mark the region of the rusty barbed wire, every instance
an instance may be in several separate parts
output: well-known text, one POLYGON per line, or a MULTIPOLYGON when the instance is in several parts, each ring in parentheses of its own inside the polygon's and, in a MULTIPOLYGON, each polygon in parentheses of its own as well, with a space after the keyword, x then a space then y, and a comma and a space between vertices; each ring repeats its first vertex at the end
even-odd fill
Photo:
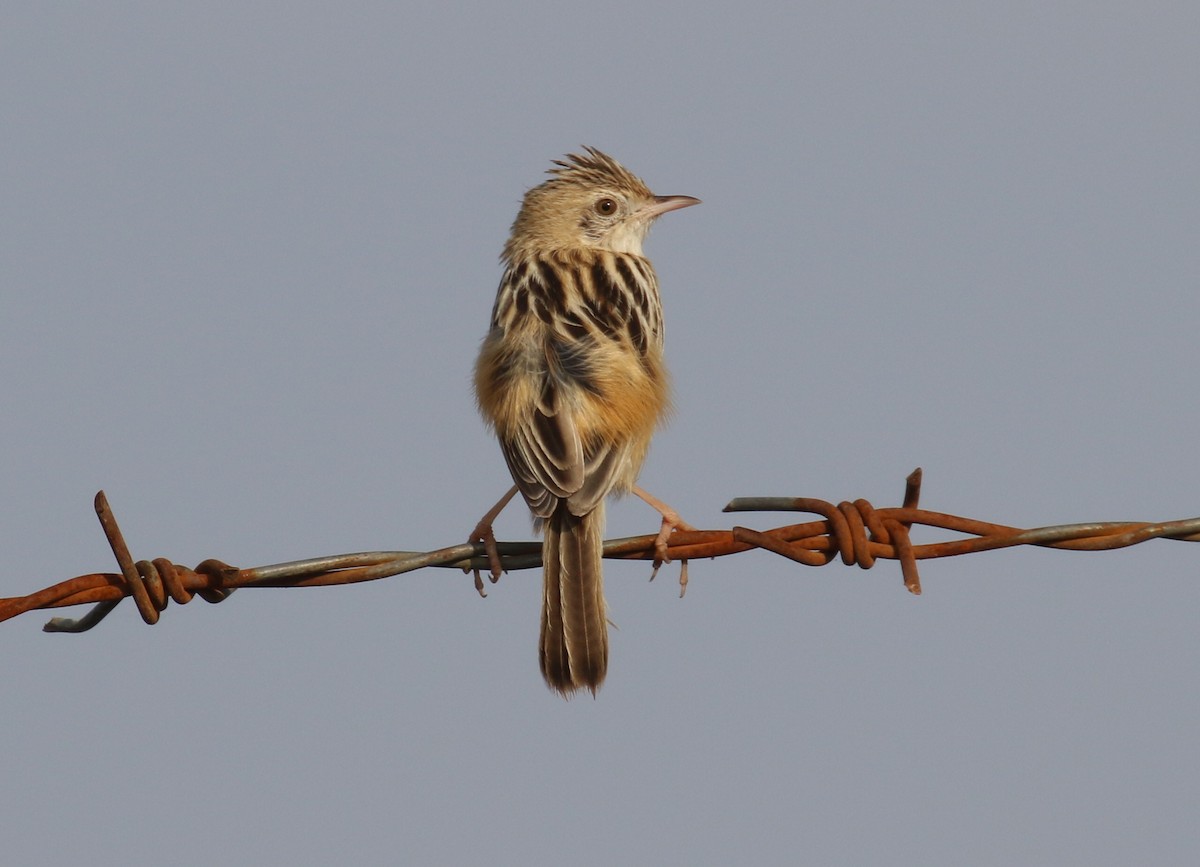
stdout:
MULTIPOLYGON (((737 525, 729 530, 674 531, 669 542, 670 559, 681 561, 680 596, 686 592, 688 560, 726 556, 754 549, 770 551, 804 565, 822 566, 840 557, 844 564, 870 569, 878 559, 899 560, 905 587, 914 595, 922 592, 916 561, 1024 545, 1083 551, 1097 551, 1125 547, 1156 538, 1200 542, 1200 517, 1168 522, 1096 522, 1023 529, 918 508, 922 472, 919 468, 908 476, 902 506, 877 509, 864 499, 836 504, 813 498, 735 498, 724 508, 726 512, 806 512, 821 516, 816 520, 759 531, 737 525), (914 524, 964 534, 970 538, 915 545, 908 534, 914 524)), ((382 551, 329 556, 244 569, 211 558, 190 569, 161 558, 134 562, 103 491, 95 496, 95 510, 120 569, 119 573, 91 573, 67 580, 22 597, 0 598, 0 622, 33 610, 90 604, 94 607, 78 619, 55 617, 43 625, 44 632, 83 632, 95 626, 126 597, 132 597, 145 623, 154 624, 171 600, 184 605, 197 595, 211 603, 221 602, 241 587, 304 587, 342 585, 381 579, 428 567, 446 567, 474 573, 475 589, 485 596, 481 572, 489 568, 488 550, 483 542, 470 542, 428 552, 382 551)), ((541 567, 541 543, 536 542, 497 542, 496 548, 505 572, 541 567)), ((605 558, 653 560, 655 534, 605 541, 605 558)))

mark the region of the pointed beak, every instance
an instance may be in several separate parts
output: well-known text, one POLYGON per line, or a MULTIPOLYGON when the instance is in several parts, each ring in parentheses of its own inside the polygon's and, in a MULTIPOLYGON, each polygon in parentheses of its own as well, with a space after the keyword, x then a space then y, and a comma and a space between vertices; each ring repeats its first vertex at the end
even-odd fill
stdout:
POLYGON ((679 195, 671 196, 655 196, 652 202, 641 209, 642 213, 649 219, 653 219, 667 212, 699 204, 702 201, 694 197, 679 195))

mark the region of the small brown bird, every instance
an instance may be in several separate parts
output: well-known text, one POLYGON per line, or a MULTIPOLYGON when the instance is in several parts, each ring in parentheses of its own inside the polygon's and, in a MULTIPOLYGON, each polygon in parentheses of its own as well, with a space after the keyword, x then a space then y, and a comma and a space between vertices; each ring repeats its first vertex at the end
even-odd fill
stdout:
POLYGON ((489 524, 518 489, 543 530, 544 587, 539 658, 546 684, 566 697, 583 687, 595 692, 605 678, 608 657, 607 622, 601 567, 605 498, 609 493, 633 490, 664 516, 655 561, 666 561, 666 539, 675 526, 687 528, 673 511, 634 485, 656 427, 662 422, 670 404, 668 375, 663 360, 663 318, 656 275, 641 246, 652 223, 662 213, 700 203, 689 196, 655 196, 644 182, 602 152, 588 146, 585 156, 572 154, 548 171, 552 178, 527 192, 501 256, 505 268, 475 371, 475 390, 480 412, 496 434, 516 485, 482 520, 473 538, 491 541, 493 576, 500 574, 489 524))

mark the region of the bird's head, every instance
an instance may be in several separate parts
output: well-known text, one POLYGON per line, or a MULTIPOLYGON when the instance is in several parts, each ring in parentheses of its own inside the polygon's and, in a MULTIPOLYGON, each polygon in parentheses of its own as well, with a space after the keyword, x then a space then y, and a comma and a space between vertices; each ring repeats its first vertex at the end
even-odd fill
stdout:
POLYGON ((655 196, 642 180, 596 148, 585 147, 586 155, 571 154, 547 172, 553 177, 527 192, 503 253, 504 259, 511 261, 525 254, 561 249, 591 248, 642 255, 642 244, 653 221, 663 213, 700 203, 698 199, 687 196, 655 196))

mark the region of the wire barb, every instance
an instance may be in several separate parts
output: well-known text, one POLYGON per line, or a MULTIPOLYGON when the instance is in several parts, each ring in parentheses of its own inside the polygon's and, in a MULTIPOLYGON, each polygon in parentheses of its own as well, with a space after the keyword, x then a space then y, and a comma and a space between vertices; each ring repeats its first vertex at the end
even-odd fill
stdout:
MULTIPOLYGON (((682 561, 681 597, 687 586, 686 562, 762 549, 806 566, 822 566, 838 558, 845 564, 869 570, 879 559, 899 560, 904 586, 914 595, 922 593, 917 561, 1022 545, 1081 551, 1099 551, 1125 547, 1158 538, 1200 542, 1200 517, 1160 523, 1130 522, 1098 522, 1021 529, 918 508, 922 476, 919 468, 907 477, 903 506, 877 509, 864 499, 836 504, 812 498, 737 498, 724 507, 726 512, 806 512, 819 519, 760 531, 738 525, 729 530, 674 530, 667 539, 670 559, 682 561), (963 534, 966 538, 916 545, 910 539, 910 528, 918 525, 963 534)), ((0 599, 0 622, 33 610, 88 604, 94 607, 78 619, 55 617, 46 623, 43 631, 77 633, 92 629, 126 597, 132 596, 143 621, 154 625, 171 600, 184 605, 197 595, 211 603, 221 602, 239 587, 304 587, 341 585, 376 580, 428 567, 443 567, 475 573, 480 590, 479 570, 494 571, 497 556, 504 571, 541 568, 541 542, 494 542, 481 539, 428 552, 387 551, 347 554, 241 569, 211 558, 188 570, 164 558, 134 561, 103 491, 95 497, 95 510, 120 572, 83 574, 25 596, 0 599)), ((655 560, 657 534, 605 541, 604 556, 610 559, 655 560)))

